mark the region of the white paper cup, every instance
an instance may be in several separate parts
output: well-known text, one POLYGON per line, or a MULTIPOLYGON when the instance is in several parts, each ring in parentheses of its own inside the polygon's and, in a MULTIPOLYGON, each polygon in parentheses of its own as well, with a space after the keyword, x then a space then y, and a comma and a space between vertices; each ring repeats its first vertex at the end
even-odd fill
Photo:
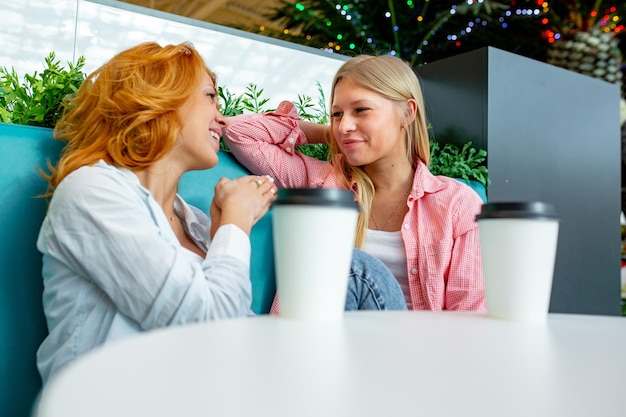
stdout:
POLYGON ((544 321, 548 315, 558 239, 559 222, 553 206, 542 202, 495 202, 483 205, 481 212, 476 218, 479 226, 481 254, 488 316, 502 319, 524 321, 544 321))
POLYGON ((340 189, 280 189, 272 209, 275 264, 279 302, 279 316, 298 319, 341 319, 344 313, 349 273, 351 264, 357 220, 359 209, 351 191, 340 189))

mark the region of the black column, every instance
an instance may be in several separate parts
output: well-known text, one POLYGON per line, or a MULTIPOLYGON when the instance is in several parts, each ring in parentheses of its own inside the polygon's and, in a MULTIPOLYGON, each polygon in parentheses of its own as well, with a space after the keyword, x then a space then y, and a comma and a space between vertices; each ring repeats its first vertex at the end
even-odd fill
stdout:
POLYGON ((538 61, 488 47, 425 65, 417 69, 423 84, 428 118, 432 125, 435 137, 446 137, 451 130, 462 133, 462 141, 472 140, 474 145, 488 150, 488 167, 492 184, 488 191, 488 201, 539 200, 555 204, 561 218, 558 248, 550 310, 554 312, 620 315, 620 236, 621 154, 619 112, 620 90, 618 86, 538 61))

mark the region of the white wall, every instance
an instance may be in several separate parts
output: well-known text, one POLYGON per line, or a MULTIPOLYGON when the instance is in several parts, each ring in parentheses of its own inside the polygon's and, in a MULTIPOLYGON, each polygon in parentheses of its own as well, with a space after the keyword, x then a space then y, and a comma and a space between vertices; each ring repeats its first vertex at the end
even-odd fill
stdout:
POLYGON ((271 98, 270 105, 276 106, 281 99, 296 100, 298 94, 310 95, 315 101, 318 97, 316 82, 320 82, 328 102, 332 77, 345 57, 228 28, 110 0, 0 0, 0 66, 14 68, 20 76, 44 69, 44 59, 52 50, 62 62, 74 61, 82 54, 86 59, 85 72, 89 73, 118 52, 143 41, 154 41, 163 44, 191 41, 203 56, 207 64, 218 76, 218 83, 239 95, 251 81, 264 90, 264 97, 271 98))

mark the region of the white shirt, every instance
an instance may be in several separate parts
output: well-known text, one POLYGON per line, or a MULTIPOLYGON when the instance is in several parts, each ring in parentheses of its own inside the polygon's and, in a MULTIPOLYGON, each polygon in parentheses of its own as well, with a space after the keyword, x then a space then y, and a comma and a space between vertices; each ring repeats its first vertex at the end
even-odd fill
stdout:
POLYGON ((363 249, 367 253, 372 255, 382 261, 394 276, 398 282, 403 292, 408 309, 412 310, 412 304, 406 266, 407 262, 406 252, 403 241, 401 231, 397 231, 391 232, 368 229, 366 232, 366 237, 363 249))
POLYGON ((106 342, 140 332, 172 325, 251 315, 250 248, 249 236, 234 224, 221 226, 210 243, 210 219, 200 210, 186 204, 178 195, 175 205, 176 212, 193 240, 207 252, 204 259, 181 246, 160 206, 131 171, 114 167, 101 161, 95 165, 78 169, 63 179, 56 189, 40 231, 37 246, 43 255, 43 273, 44 285, 43 302, 49 333, 37 352, 38 367, 44 382, 56 371, 80 355, 106 342))

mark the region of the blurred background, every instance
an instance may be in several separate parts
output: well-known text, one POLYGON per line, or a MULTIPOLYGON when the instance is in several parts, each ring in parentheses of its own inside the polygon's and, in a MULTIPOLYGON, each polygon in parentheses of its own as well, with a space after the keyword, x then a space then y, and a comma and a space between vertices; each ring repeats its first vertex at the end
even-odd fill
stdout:
POLYGON ((526 0, 491 1, 459 0, 352 0, 346 1, 308 0, 127 0, 125 2, 174 14, 217 24, 350 56, 360 53, 390 54, 398 56, 415 66, 486 46, 491 46, 623 85, 624 70, 622 57, 626 48, 625 29, 626 3, 622 0, 562 0, 558 1, 526 0))

